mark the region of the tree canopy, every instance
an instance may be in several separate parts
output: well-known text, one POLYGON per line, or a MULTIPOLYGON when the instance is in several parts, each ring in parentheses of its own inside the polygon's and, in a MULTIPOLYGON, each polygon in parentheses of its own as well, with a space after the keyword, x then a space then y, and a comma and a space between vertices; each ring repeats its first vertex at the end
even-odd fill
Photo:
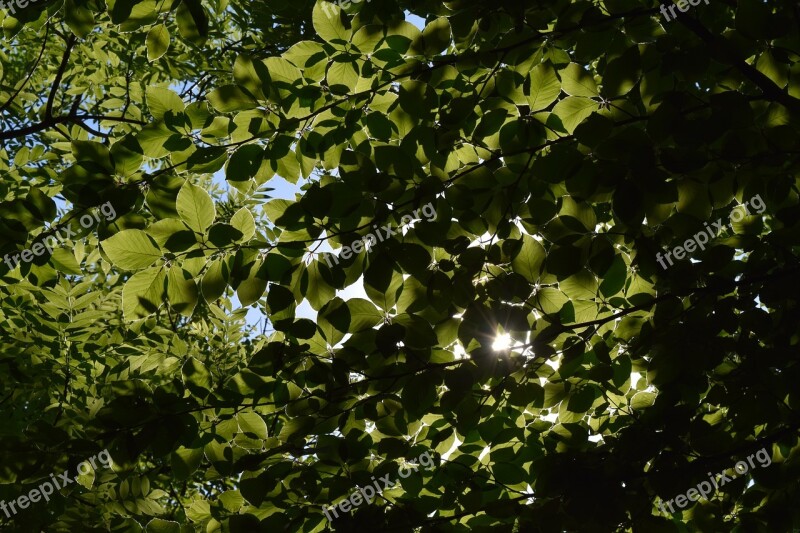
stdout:
POLYGON ((304 0, 5 0, 0 64, 0 500, 10 502, 105 449, 112 458, 44 500, 0 515, 2 531, 228 532, 351 531, 363 525, 378 531, 791 531, 800 528, 798 481, 800 261, 800 7, 791 0, 681 0, 669 21, 656 0, 377 0, 332 2, 304 0), (658 506, 763 448, 771 461, 672 511, 658 506), (330 521, 323 510, 384 475, 399 483, 330 521), (427 452, 434 466, 398 478, 398 471, 427 452))

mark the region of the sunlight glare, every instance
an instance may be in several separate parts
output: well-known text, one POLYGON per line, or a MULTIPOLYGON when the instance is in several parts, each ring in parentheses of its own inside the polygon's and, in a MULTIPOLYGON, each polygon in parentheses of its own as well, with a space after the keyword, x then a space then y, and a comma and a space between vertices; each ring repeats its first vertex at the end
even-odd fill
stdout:
POLYGON ((511 339, 510 335, 506 333, 507 334, 501 334, 497 336, 492 345, 492 349, 495 351, 500 351, 507 350, 511 345, 511 339))

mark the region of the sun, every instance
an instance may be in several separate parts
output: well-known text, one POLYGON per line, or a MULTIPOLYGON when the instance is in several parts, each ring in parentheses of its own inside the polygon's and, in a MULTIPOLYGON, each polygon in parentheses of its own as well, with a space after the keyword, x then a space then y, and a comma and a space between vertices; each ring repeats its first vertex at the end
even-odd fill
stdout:
POLYGON ((512 340, 510 335, 506 333, 498 334, 494 341, 491 348, 495 351, 503 351, 509 349, 511 346, 512 340))

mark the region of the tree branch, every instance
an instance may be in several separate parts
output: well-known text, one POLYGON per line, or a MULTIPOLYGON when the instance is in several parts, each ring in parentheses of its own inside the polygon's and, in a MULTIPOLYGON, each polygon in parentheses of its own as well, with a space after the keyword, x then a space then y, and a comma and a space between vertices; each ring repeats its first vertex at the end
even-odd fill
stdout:
MULTIPOLYGON (((724 38, 713 34, 701 23, 696 19, 678 11, 676 19, 708 45, 711 56, 722 63, 732 65, 738 70, 750 81, 760 89, 766 99, 780 104, 794 112, 800 114, 800 100, 790 95, 777 85, 764 74, 743 60, 724 38)), ((673 5, 668 1, 663 1, 662 5, 673 5)))
POLYGON ((51 127, 59 124, 72 123, 80 124, 83 120, 112 121, 143 125, 147 124, 146 122, 130 118, 96 115, 78 115, 70 116, 66 116, 50 117, 39 123, 18 129, 0 132, 0 140, 7 140, 22 137, 45 130, 51 127))
POLYGON ((63 57, 52 86, 45 109, 45 120, 52 118, 52 109, 57 91, 67 66, 72 49, 76 41, 74 34, 70 34, 67 40, 66 47, 63 57))

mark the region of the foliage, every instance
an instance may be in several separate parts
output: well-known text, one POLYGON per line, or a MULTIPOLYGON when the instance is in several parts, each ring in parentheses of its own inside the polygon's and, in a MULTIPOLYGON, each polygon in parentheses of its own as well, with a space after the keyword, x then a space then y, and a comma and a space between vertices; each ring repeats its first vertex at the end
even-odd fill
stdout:
POLYGON ((382 531, 787 531, 800 526, 798 511, 798 285, 800 230, 798 176, 800 87, 800 10, 789 0, 705 3, 667 24, 656 3, 637 0, 556 0, 552 2, 391 0, 351 3, 201 0, 69 0, 33 4, 2 22, 7 40, 0 49, 0 254, 17 254, 69 224, 77 234, 66 246, 14 269, 0 263, 0 407, 5 418, 0 443, 0 499, 8 501, 107 447, 115 467, 0 522, 4 529, 23 531, 316 531, 370 526, 382 531), (669 516, 655 507, 766 445, 774 464, 720 488, 713 499, 669 516), (322 509, 428 450, 437 466, 411 475, 376 501, 328 523, 322 509), (655 259, 758 194, 767 208, 731 224, 705 248, 664 270, 655 259), (328 254, 386 226, 394 227, 430 201, 437 212, 361 251, 330 263, 328 254), (78 223, 82 215, 109 201, 119 216, 88 231, 78 223), (299 187, 293 200, 271 198, 270 186, 279 177, 299 187), (272 331, 257 331, 244 320, 247 305, 262 310, 272 331), (409 13, 424 19, 423 29, 405 19, 409 13))

